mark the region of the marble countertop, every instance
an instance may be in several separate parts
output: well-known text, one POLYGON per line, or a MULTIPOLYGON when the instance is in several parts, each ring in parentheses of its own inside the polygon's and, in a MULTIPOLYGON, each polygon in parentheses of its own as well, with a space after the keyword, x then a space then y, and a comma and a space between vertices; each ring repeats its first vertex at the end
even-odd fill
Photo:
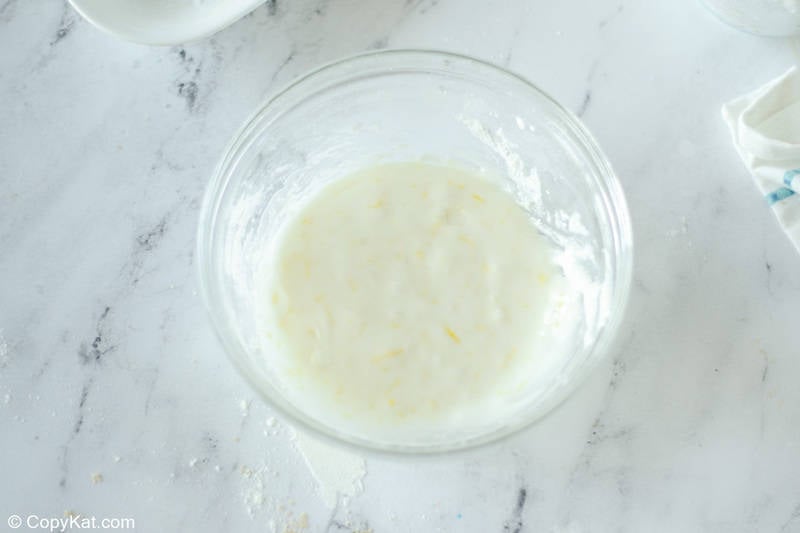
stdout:
POLYGON ((547 2, 534 0, 273 0, 214 37, 185 47, 159 48, 123 43, 93 28, 60 0, 0 0, 0 424, 2 428, 0 530, 10 515, 133 517, 138 531, 407 532, 800 531, 800 276, 800 258, 777 224, 734 151, 719 113, 721 103, 774 77, 799 60, 800 42, 754 38, 721 25, 695 1, 612 0, 547 2), (635 280, 626 321, 612 355, 570 400, 536 426, 493 447, 451 456, 425 459, 355 458, 364 469, 349 495, 319 485, 293 430, 261 402, 228 363, 212 331, 196 289, 194 239, 200 198, 213 167, 230 137, 264 96, 310 68, 343 55, 383 47, 425 47, 458 51, 505 65, 529 78, 583 117, 616 168, 630 203, 635 235, 635 280))

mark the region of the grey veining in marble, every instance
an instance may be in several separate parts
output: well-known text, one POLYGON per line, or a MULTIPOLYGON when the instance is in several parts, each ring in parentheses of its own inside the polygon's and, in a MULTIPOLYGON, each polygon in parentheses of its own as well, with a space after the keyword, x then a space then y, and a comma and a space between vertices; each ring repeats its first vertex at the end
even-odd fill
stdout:
POLYGON ((273 0, 214 37, 182 47, 154 48, 120 42, 93 28, 60 0, 0 0, 0 426, 2 430, 0 528, 9 515, 135 517, 138 531, 360 531, 389 532, 800 531, 800 276, 800 261, 737 158, 718 113, 721 103, 779 74, 800 58, 798 42, 754 38, 724 27, 695 2, 490 0, 273 0), (347 54, 384 47, 427 47, 461 52, 500 63, 524 75, 583 117, 612 161, 629 198, 636 242, 634 287, 625 326, 609 359, 576 395, 537 426, 494 447, 448 457, 413 461, 368 456, 364 491, 331 510, 324 505, 288 428, 252 393, 223 356, 198 297, 194 261, 194 237, 201 195, 218 157, 235 130, 266 95, 308 69, 347 54))

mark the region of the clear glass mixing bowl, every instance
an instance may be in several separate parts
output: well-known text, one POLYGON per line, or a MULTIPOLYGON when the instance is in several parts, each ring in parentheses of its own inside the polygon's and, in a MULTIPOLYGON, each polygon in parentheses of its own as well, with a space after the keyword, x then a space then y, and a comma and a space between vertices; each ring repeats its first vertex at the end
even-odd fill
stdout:
POLYGON ((206 191, 198 231, 198 256, 202 293, 215 327, 230 359, 256 390, 293 423, 325 437, 372 450, 407 453, 428 453, 460 449, 496 440, 531 424, 564 400, 608 350, 620 322, 628 296, 632 264, 630 219, 622 190, 606 158, 577 118, 529 82, 496 66, 464 56, 432 51, 399 50, 370 53, 332 63, 304 76, 268 100, 245 125, 227 149, 206 191), (576 292, 579 310, 563 343, 559 369, 546 384, 526 392, 513 407, 493 417, 433 431, 411 431, 386 438, 370 434, 368 429, 331 423, 281 380, 273 365, 276 356, 265 337, 259 311, 265 254, 271 253, 279 229, 301 200, 327 183, 373 163, 433 159, 498 177, 560 254, 563 273, 576 292))

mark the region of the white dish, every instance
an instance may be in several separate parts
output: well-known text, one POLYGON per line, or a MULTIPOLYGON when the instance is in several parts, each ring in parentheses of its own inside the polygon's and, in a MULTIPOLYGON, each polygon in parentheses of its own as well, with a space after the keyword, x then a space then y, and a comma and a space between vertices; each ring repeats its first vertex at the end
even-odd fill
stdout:
POLYGON ((106 32, 122 39, 142 44, 161 45, 172 45, 193 41, 216 33, 239 19, 262 4, 265 0, 69 0, 75 10, 91 23, 106 32))

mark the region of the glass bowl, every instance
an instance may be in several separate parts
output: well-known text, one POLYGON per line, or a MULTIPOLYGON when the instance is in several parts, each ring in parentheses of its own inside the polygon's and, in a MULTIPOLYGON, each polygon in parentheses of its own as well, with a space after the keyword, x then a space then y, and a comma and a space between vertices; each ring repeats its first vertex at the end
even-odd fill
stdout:
POLYGON ((543 416, 568 396, 608 351, 623 314, 630 286, 632 259, 630 222, 624 195, 608 161, 577 118, 529 82, 494 65, 468 57, 434 51, 396 50, 370 53, 336 61, 307 74, 266 101, 233 139, 208 185, 200 216, 197 248, 202 293, 217 332, 231 361, 252 386, 292 423, 326 438, 365 449, 403 453, 432 453, 473 447, 512 434, 543 416), (560 268, 575 298, 557 347, 559 364, 545 381, 529 388, 506 410, 489 418, 463 420, 456 426, 381 434, 341 421, 333 423, 281 378, 275 367, 276 355, 264 333, 260 284, 279 230, 307 196, 326 184, 371 164, 417 160, 435 161, 467 168, 496 179, 530 215, 530 219, 558 252, 560 268))

